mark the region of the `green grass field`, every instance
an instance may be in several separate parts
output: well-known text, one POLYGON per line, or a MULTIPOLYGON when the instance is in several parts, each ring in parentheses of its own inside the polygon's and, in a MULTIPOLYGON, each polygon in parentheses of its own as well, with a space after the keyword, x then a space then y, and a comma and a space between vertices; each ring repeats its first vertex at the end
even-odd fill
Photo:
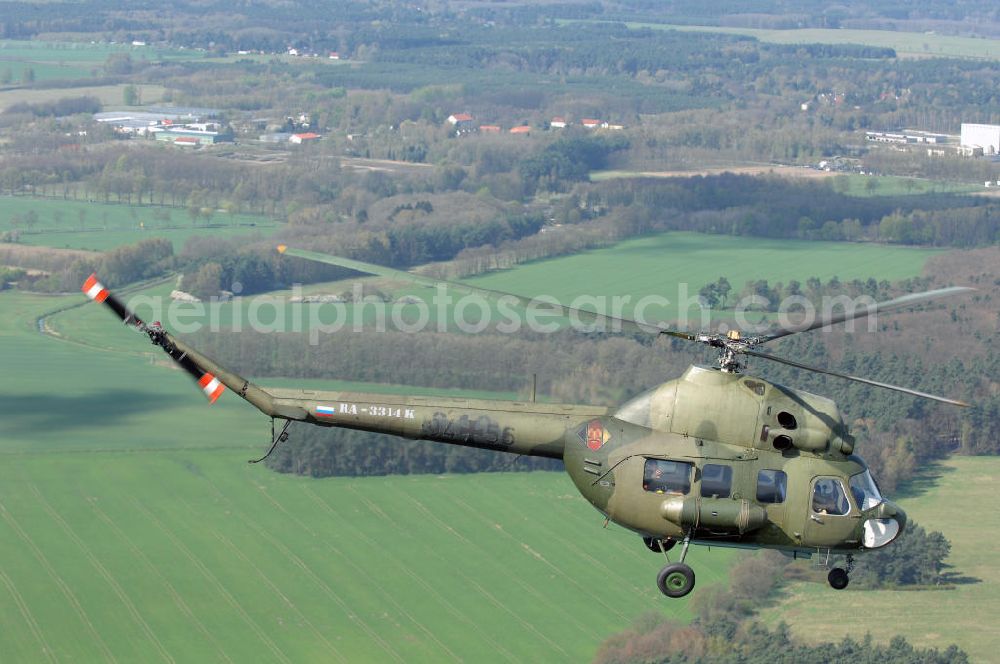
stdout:
POLYGON ((879 196, 923 195, 930 194, 950 193, 961 194, 979 192, 983 190, 982 185, 956 183, 895 176, 881 176, 875 177, 856 174, 836 175, 830 182, 834 190, 850 196, 862 197, 879 196))
POLYGON ((72 80, 93 77, 97 72, 97 67, 78 64, 39 62, 28 59, 22 59, 15 55, 11 56, 0 51, 0 72, 9 84, 29 83, 27 71, 30 70, 35 82, 42 82, 52 80, 72 80))
MULTIPOLYGON (((700 287, 725 275, 738 293, 748 279, 768 279, 772 284, 796 279, 804 283, 811 275, 821 278, 898 280, 919 275, 927 259, 940 251, 886 245, 795 241, 680 233, 668 233, 625 241, 609 248, 521 265, 516 268, 466 280, 472 285, 531 297, 542 294, 554 296, 564 303, 590 308, 605 302, 609 311, 613 296, 632 296, 621 309, 627 317, 633 314, 635 305, 648 296, 663 296, 671 302, 664 307, 655 302, 643 310, 647 320, 684 320, 678 302, 686 282, 688 297, 696 297, 700 287), (575 300, 582 293, 605 300, 575 300)), ((278 291, 265 298, 240 298, 239 318, 242 329, 253 329, 252 321, 260 321, 264 331, 292 331, 297 319, 303 329, 340 322, 349 330, 360 315, 368 326, 375 322, 376 308, 372 305, 295 305, 286 300, 292 291, 278 291)), ((172 303, 167 296, 175 286, 172 282, 135 294, 157 306, 139 305, 138 314, 148 319, 198 323, 230 330, 236 317, 233 303, 194 305, 172 303)), ((53 330, 101 346, 108 346, 105 313, 83 306, 50 318, 53 330)), ((351 292, 353 280, 324 284, 314 284, 302 289, 303 294, 351 292)), ((433 290, 391 283, 386 288, 396 296, 407 294, 431 300, 433 290)), ((398 309, 408 325, 419 319, 419 307, 399 304, 398 309)), ((692 329, 701 325, 701 313, 695 303, 685 311, 692 329)), ((470 305, 461 316, 471 324, 479 320, 479 308, 470 305)), ((455 306, 444 307, 451 329, 455 329, 455 306)), ((438 308, 429 305, 430 326, 436 328, 438 308)), ((385 324, 392 328, 391 306, 385 324)), ((466 295, 454 293, 453 305, 466 295)), ((717 314, 725 319, 733 314, 723 311, 717 314)))
MULTIPOLYGON (((619 529, 602 530, 600 517, 578 496, 568 479, 558 473, 316 480, 281 476, 246 464, 243 450, 137 451, 128 452, 19 454, 6 457, 0 475, 0 532, 6 545, 0 580, 0 618, 5 626, 0 642, 6 661, 41 661, 48 652, 55 660, 184 661, 581 661, 590 657, 601 639, 651 608, 686 619, 687 602, 666 602, 652 584, 661 561, 645 550, 638 538, 619 529)), ((698 548, 692 553, 702 587, 723 579, 732 553, 698 548)))
POLYGON ((891 48, 900 56, 921 57, 952 57, 1000 60, 1000 40, 983 38, 881 30, 823 29, 791 29, 787 30, 705 26, 699 26, 633 22, 625 24, 632 28, 643 27, 657 29, 748 35, 765 42, 784 44, 807 44, 812 43, 835 44, 859 44, 891 48))
POLYGON ((104 250, 154 237, 170 238, 176 249, 180 249, 186 239, 194 235, 230 236, 240 234, 271 233, 278 224, 265 218, 253 215, 218 212, 206 224, 203 217, 194 222, 185 209, 150 206, 144 207, 58 199, 0 196, 0 233, 16 229, 20 231, 20 241, 25 244, 75 249, 104 250), (36 221, 30 225, 27 220, 32 212, 36 221))
POLYGON ((966 650, 974 662, 995 662, 1000 651, 1000 632, 994 627, 1000 619, 1000 569, 996 564, 994 545, 991 534, 1000 530, 1000 513, 990 507, 996 504, 996 486, 1000 478, 1000 457, 956 457, 928 469, 921 483, 927 489, 899 501, 909 517, 927 529, 941 531, 952 543, 948 573, 958 578, 953 587, 940 590, 916 591, 846 591, 834 597, 824 583, 796 583, 787 588, 781 601, 763 613, 762 618, 771 624, 783 619, 790 624, 794 634, 808 641, 835 641, 849 634, 857 638, 869 631, 879 641, 886 642, 895 634, 904 635, 914 646, 943 648, 954 642, 966 650))
MULTIPOLYGON (((0 111, 12 105, 22 103, 29 103, 33 104, 54 102, 69 97, 78 97, 89 96, 96 97, 104 107, 121 107, 123 100, 123 92, 127 84, 88 86, 68 88, 47 88, 13 89, 0 90, 0 111)), ((165 90, 164 86, 154 85, 141 85, 142 99, 147 104, 158 102, 162 100, 165 90)))
MULTIPOLYGON (((210 408, 186 376, 129 352, 108 352, 38 334, 35 318, 78 297, 46 297, 0 292, 0 457, 0 541, 4 542, 0 581, 0 651, 5 662, 75 661, 581 661, 590 658, 601 640, 649 609, 688 619, 688 601, 666 602, 652 583, 661 564, 633 535, 614 527, 603 529, 601 516, 579 497, 567 476, 555 473, 314 480, 280 475, 244 462, 265 448, 269 422, 230 394, 210 408)), ((734 553, 697 548, 692 553, 701 588, 723 580, 734 553)), ((103 312, 109 334, 127 348, 141 344, 103 312)))
MULTIPOLYGON (((730 169, 722 168, 702 170, 701 173, 711 173, 734 172, 779 173, 783 176, 792 178, 821 176, 823 180, 837 192, 856 197, 978 193, 983 190, 982 185, 932 180, 899 176, 879 176, 875 177, 858 174, 839 174, 820 172, 802 167, 779 166, 767 167, 734 165, 730 169)), ((669 177, 684 178, 699 174, 695 171, 686 172, 680 171, 665 172, 645 171, 606 170, 590 172, 590 180, 595 182, 617 179, 659 177, 669 177)))
POLYGON ((680 285, 686 283, 688 295, 695 297, 702 286, 725 276, 738 292, 750 279, 766 279, 772 284, 797 280, 803 283, 812 276, 825 280, 837 275, 842 281, 869 278, 895 280, 919 275, 926 260, 939 251, 886 245, 780 240, 676 232, 624 241, 612 247, 523 265, 511 270, 487 274, 467 281, 472 284, 486 288, 528 295, 544 292, 567 304, 579 293, 597 296, 631 295, 633 304, 645 296, 660 295, 669 298, 673 304, 667 307, 649 307, 648 314, 664 312, 664 319, 677 319, 680 285))
POLYGON ((206 54, 197 51, 148 47, 138 47, 122 44, 12 40, 0 40, 0 72, 9 69, 15 83, 21 82, 24 69, 29 68, 33 69, 36 82, 87 78, 101 75, 107 58, 114 54, 128 54, 135 62, 202 59, 206 54))
POLYGON ((148 46, 133 46, 129 44, 94 43, 62 41, 18 40, 0 39, 0 59, 11 60, 15 59, 83 65, 103 64, 111 54, 128 53, 133 59, 156 61, 201 59, 206 57, 205 52, 187 49, 166 49, 148 46))

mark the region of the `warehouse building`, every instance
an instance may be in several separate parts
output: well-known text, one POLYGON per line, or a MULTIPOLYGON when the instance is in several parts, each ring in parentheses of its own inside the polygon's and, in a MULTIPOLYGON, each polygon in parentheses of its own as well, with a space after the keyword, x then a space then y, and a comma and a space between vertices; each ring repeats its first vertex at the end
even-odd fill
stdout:
POLYGON ((156 141, 167 142, 182 145, 204 146, 222 142, 232 142, 232 134, 226 134, 195 126, 197 127, 173 127, 161 130, 155 133, 156 141))
POLYGON ((962 123, 961 128, 961 146, 963 150, 971 154, 996 155, 1000 154, 1000 125, 972 124, 962 123))

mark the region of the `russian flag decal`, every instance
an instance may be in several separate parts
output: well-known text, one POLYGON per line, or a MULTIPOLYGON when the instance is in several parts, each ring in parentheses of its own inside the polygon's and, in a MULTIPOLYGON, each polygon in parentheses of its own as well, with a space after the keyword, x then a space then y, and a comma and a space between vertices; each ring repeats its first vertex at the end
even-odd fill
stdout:
POLYGON ((316 407, 316 412, 317 416, 324 417, 330 417, 336 414, 335 407, 321 405, 316 407))

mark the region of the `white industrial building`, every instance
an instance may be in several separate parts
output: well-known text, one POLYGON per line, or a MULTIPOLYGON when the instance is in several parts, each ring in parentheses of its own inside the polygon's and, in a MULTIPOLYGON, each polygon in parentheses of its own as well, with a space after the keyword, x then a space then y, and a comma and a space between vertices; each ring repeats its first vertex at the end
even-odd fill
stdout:
POLYGON ((981 153, 985 155, 995 155, 1000 154, 1000 125, 972 124, 962 123, 961 128, 961 147, 965 150, 974 153, 981 153))

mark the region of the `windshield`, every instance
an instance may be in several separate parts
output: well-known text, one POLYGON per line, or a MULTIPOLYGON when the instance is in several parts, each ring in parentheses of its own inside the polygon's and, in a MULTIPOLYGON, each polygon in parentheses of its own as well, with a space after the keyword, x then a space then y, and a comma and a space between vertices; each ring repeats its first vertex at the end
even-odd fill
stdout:
POLYGON ((869 471, 865 471, 851 477, 849 482, 851 491, 860 510, 867 510, 880 504, 884 500, 881 495, 869 471))

